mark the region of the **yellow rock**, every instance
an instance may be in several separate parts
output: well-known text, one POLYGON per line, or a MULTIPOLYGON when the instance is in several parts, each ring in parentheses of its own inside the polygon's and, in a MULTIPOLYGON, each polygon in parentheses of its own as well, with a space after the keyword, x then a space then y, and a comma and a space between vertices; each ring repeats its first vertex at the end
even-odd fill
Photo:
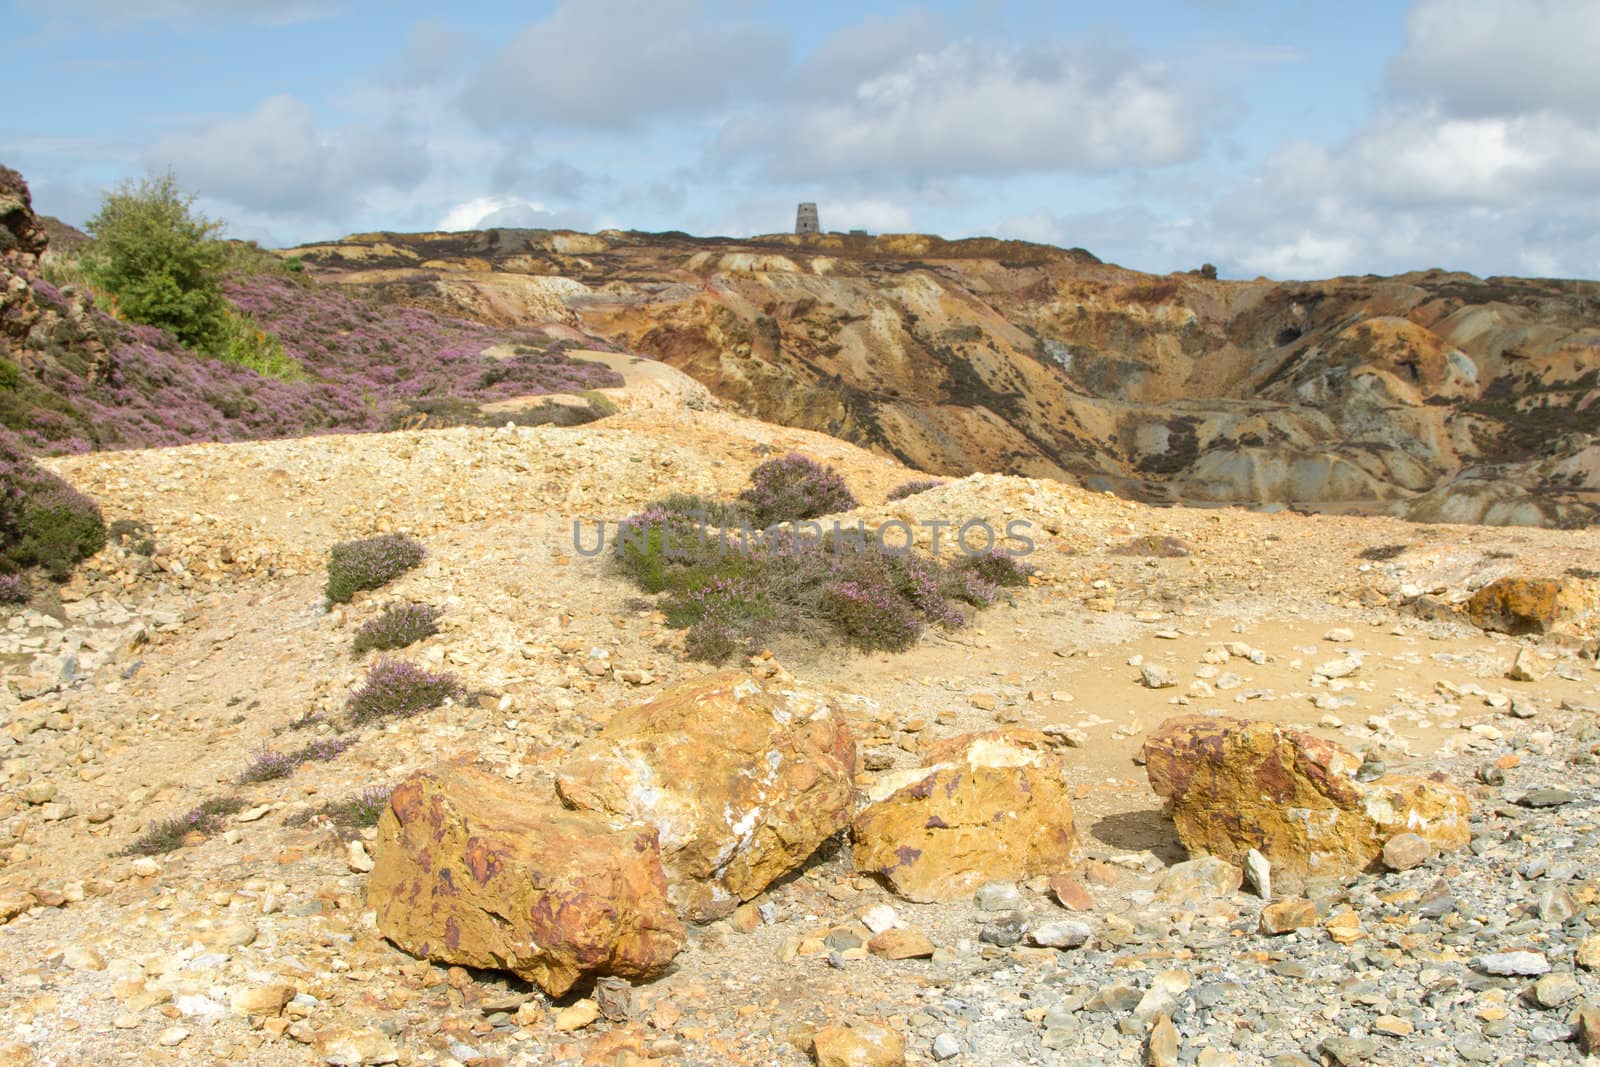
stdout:
POLYGON ((1384 844, 1398 834, 1413 833, 1437 850, 1457 849, 1469 841, 1470 802, 1462 789, 1435 779, 1390 774, 1368 784, 1355 780, 1362 760, 1336 743, 1267 722, 1185 715, 1165 721, 1145 743, 1144 752, 1151 786, 1164 800, 1185 846, 1194 854, 1207 853, 1239 864, 1251 848, 1261 851, 1275 870, 1302 876, 1339 875, 1380 869, 1384 844))
POLYGON ((1063 762, 1047 736, 1023 729, 957 736, 928 749, 923 767, 882 776, 869 794, 873 801, 854 821, 856 871, 882 875, 898 894, 920 902, 961 900, 987 882, 1056 874, 1079 865, 1083 858, 1065 783, 1063 762))

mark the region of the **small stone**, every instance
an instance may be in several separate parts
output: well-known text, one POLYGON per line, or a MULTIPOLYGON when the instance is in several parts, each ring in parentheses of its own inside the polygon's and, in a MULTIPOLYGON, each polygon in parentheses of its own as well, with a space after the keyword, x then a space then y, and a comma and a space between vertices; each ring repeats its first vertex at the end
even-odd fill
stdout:
POLYGON ((1307 899, 1297 898, 1271 903, 1261 910, 1259 929, 1261 933, 1271 936, 1286 934, 1295 930, 1315 927, 1317 917, 1315 903, 1307 899))
MULTIPOLYGON (((377 1029, 362 1028, 347 1030, 314 1032, 313 1040, 317 1043, 324 1062, 329 1067, 362 1067, 394 1063, 400 1058, 400 1050, 388 1035, 377 1029)), ((303 1022, 290 1027, 289 1033, 292 1038, 298 1026, 304 1026, 303 1022)))
POLYGON ((925 958, 933 957, 935 946, 925 933, 915 928, 890 928, 875 935, 867 944, 869 953, 884 959, 895 960, 925 958))
POLYGON ((1576 961, 1580 967, 1590 970, 1600 969, 1600 935, 1594 935, 1587 938, 1580 943, 1576 951, 1576 961))
POLYGON ((1327 1062, 1343 1067, 1357 1067, 1378 1055, 1379 1047, 1375 1041, 1344 1036, 1336 1036, 1323 1040, 1318 1050, 1327 1062))
POLYGON ((1401 833, 1390 839, 1384 844, 1382 852, 1383 863, 1392 871, 1403 871, 1412 869, 1424 863, 1432 853, 1432 846, 1426 839, 1416 833, 1401 833))
POLYGON ((1532 649, 1524 648, 1519 650, 1507 674, 1508 678, 1515 681, 1536 682, 1543 680, 1548 674, 1549 669, 1532 649))
POLYGON ((1537 980, 1532 989, 1533 999, 1539 1006, 1547 1010, 1559 1007, 1578 997, 1582 990, 1572 974, 1564 972, 1544 975, 1537 980))
POLYGON ((35 780, 30 782, 22 788, 21 793, 22 799, 30 805, 43 805, 53 800, 57 793, 57 788, 54 783, 44 780, 35 780))
POLYGON ((1548 887, 1541 892, 1537 901, 1538 914, 1543 921, 1557 925, 1563 924, 1578 914, 1579 905, 1570 892, 1564 887, 1558 885, 1548 887))
POLYGON ((374 862, 371 856, 367 852, 361 840, 352 840, 347 847, 347 863, 350 870, 359 873, 369 873, 373 870, 374 862))
POLYGON ((1397 1016, 1385 1014, 1378 1017, 1374 1020, 1372 1028, 1375 1032, 1392 1037, 1403 1037, 1411 1035, 1416 1027, 1408 1020, 1397 1016))
POLYGON ((931 1051, 934 1059, 940 1063, 954 1058, 962 1052, 960 1043, 954 1036, 948 1033, 942 1033, 933 1040, 931 1051))
POLYGON ((1171 688, 1177 684, 1173 673, 1170 669, 1150 664, 1145 664, 1140 667, 1140 681, 1146 688, 1153 689, 1171 688))
POLYGON ((860 920, 865 927, 872 933, 876 935, 896 926, 900 920, 893 907, 886 904, 881 904, 873 907, 861 915, 860 920))
POLYGON ((980 941, 1003 948, 1013 947, 1021 941, 1024 933, 1025 921, 1019 913, 1013 913, 983 924, 980 934, 980 941))
POLYGON ((1348 628, 1340 627, 1329 630, 1324 636, 1324 640, 1333 643, 1347 643, 1354 640, 1354 632, 1348 628))
POLYGON ((1174 865, 1164 875, 1157 890, 1157 898, 1172 903, 1204 903, 1230 894, 1240 888, 1243 876, 1239 867, 1213 856, 1201 857, 1174 865))
POLYGON ((1082 883, 1067 875, 1055 875, 1049 879, 1048 888, 1055 900, 1063 907, 1073 911, 1093 911, 1094 902, 1086 887, 1082 883))
POLYGON ((988 911, 1002 911, 1018 908, 1021 904, 1021 895, 1016 885, 1008 882, 995 882, 982 885, 974 895, 974 903, 981 909, 988 911))
POLYGON ((1032 929, 1028 935, 1029 942, 1037 946, 1061 949, 1077 948, 1087 943, 1092 935, 1092 930, 1086 923, 1070 920, 1065 920, 1043 924, 1032 929))
POLYGON ((1332 940, 1343 945, 1352 944, 1366 937, 1366 933, 1362 927, 1357 913, 1352 910, 1345 910, 1330 917, 1325 921, 1324 926, 1332 940))
POLYGON ((262 985, 234 990, 230 998, 230 1007, 236 1016, 278 1016, 295 994, 294 986, 285 984, 262 985))
POLYGON ((1265 855, 1253 848, 1246 853, 1244 861, 1244 879, 1255 891, 1260 898, 1270 901, 1272 896, 1271 875, 1271 866, 1265 855))
POLYGON ((191 1033, 186 1029, 181 1027, 174 1026, 163 1029, 157 1039, 159 1044, 164 1047, 175 1047, 187 1039, 191 1033))
POLYGON ((583 998, 557 1012, 554 1019, 555 1029, 560 1032, 574 1032, 590 1026, 600 1018, 601 1012, 597 1002, 590 998, 583 998))
POLYGON ((813 1050, 817 1067, 905 1067, 905 1039, 895 1030, 879 1020, 865 1019, 846 1026, 832 1025, 817 1033, 813 1040, 813 1050))
POLYGON ((1577 1025, 1575 1038, 1580 1052, 1586 1056, 1600 1056, 1600 1008, 1586 1007, 1578 1013, 1577 1025))
POLYGON ((101 971, 106 969, 106 962, 100 953, 94 949, 82 946, 72 946, 63 954, 63 963, 73 970, 84 971, 101 971))
POLYGON ((1566 789, 1556 788, 1544 788, 1529 792, 1517 801, 1520 806, 1538 809, 1550 808, 1563 806, 1572 802, 1576 799, 1574 794, 1566 789))
POLYGON ((1178 1067, 1178 1033, 1169 1016, 1163 1014, 1157 1020, 1151 1031, 1147 1048, 1147 1063, 1152 1067, 1178 1067))
POLYGON ((1473 968, 1485 974, 1500 976, 1510 976, 1514 975, 1531 976, 1543 975, 1550 971, 1550 964, 1542 953, 1523 950, 1484 955, 1476 958, 1472 962, 1473 968))

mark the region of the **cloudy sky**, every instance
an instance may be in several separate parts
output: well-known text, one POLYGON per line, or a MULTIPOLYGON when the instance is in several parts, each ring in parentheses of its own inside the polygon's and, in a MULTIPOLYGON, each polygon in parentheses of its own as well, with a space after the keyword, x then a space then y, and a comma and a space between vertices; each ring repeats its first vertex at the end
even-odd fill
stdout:
POLYGON ((280 246, 361 231, 513 226, 606 227, 742 235, 791 229, 796 201, 817 200, 825 228, 1000 235, 1086 247, 1106 259, 1155 272, 1215 263, 1226 276, 1308 277, 1427 268, 1600 278, 1600 0, 1126 0, 1118 5, 1065 1, 601 0, 454 5, 326 0, 2 0, 10 100, 0 116, 0 161, 24 171, 39 209, 82 224, 107 186, 169 168, 233 234, 280 246))

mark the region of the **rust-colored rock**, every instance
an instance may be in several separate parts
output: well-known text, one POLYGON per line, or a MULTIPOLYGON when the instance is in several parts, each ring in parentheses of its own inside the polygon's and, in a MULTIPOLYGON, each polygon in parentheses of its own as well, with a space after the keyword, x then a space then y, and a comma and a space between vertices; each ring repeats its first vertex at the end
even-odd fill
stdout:
POLYGON ((867 1018, 850 1025, 829 1026, 816 1034, 813 1044, 814 1059, 818 1067, 904 1067, 906 1060, 905 1040, 900 1033, 882 1021, 867 1018))
POLYGON ((1493 582, 1477 591, 1467 602, 1467 614, 1473 624, 1484 630, 1518 635, 1541 634, 1549 633, 1567 612, 1569 600, 1561 580, 1506 577, 1493 582))
POLYGON ((369 895, 381 933, 407 952, 439 962, 511 971, 559 997, 584 977, 614 975, 640 981, 660 975, 685 943, 685 933, 669 901, 654 828, 635 823, 618 830, 603 816, 563 809, 554 796, 502 779, 463 760, 413 774, 396 788, 379 824, 369 895))
POLYGON ((1470 801, 1460 788, 1428 778, 1390 774, 1367 784, 1354 779, 1362 760, 1336 743, 1264 722, 1187 715, 1165 721, 1143 746, 1151 787, 1165 802, 1183 842, 1192 854, 1209 854, 1240 864, 1251 847, 1259 850, 1277 871, 1305 877, 1379 870, 1384 843, 1398 835, 1412 832, 1437 850, 1457 849, 1468 842, 1470 801))
POLYGON ((1064 764, 1047 736, 1032 731, 1008 730, 954 737, 929 749, 922 768, 885 775, 871 791, 872 803, 855 819, 855 869, 884 877, 897 894, 918 902, 961 900, 986 883, 1055 874, 1081 864, 1082 856, 1064 778, 1064 764))
POLYGON ((650 702, 619 712, 598 735, 577 749, 557 771, 557 789, 568 806, 643 822, 657 829, 673 902, 696 922, 720 918, 804 862, 822 842, 849 825, 854 803, 855 746, 848 729, 823 706, 768 690, 746 673, 726 672, 674 686, 650 702))

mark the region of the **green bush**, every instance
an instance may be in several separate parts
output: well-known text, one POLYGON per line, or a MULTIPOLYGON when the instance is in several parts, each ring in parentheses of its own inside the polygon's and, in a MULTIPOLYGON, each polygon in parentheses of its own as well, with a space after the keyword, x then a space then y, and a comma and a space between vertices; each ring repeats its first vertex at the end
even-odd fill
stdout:
POLYGON ((376 589, 420 564, 425 555, 424 547, 414 539, 400 534, 386 534, 360 540, 336 544, 331 550, 327 568, 326 597, 332 603, 348 603, 357 591, 376 589))
POLYGON ((217 342, 216 353, 222 361, 244 367, 261 375, 287 381, 303 380, 308 377, 304 368, 297 360, 287 354, 280 339, 257 326, 254 320, 228 306, 223 312, 217 342))
POLYGON ((66 580, 75 564, 99 551, 106 542, 106 528, 97 504, 59 477, 41 467, 22 451, 16 439, 0 430, 0 572, 13 572, 31 567, 41 567, 57 580, 66 580))
POLYGON ((111 298, 126 319, 166 329, 186 345, 205 351, 215 351, 224 333, 226 303, 219 287, 225 252, 217 237, 222 224, 192 213, 193 197, 181 192, 172 173, 124 185, 104 196, 99 212, 86 225, 94 240, 81 257, 84 270, 95 288, 111 298))

